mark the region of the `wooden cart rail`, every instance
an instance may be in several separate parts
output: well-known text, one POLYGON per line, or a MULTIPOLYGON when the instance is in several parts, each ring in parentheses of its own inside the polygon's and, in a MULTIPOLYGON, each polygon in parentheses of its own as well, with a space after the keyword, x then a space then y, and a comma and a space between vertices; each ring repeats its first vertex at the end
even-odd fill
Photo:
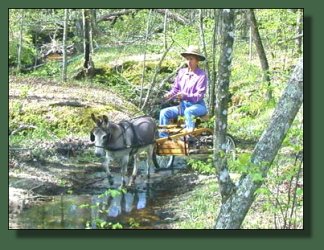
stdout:
POLYGON ((207 132, 211 134, 213 133, 213 130, 208 128, 195 128, 192 132, 188 132, 186 131, 182 132, 180 131, 184 129, 182 128, 171 128, 167 130, 170 134, 174 134, 170 136, 164 138, 160 138, 156 140, 156 143, 161 143, 165 141, 177 139, 179 139, 182 137, 189 135, 196 136, 202 134, 203 132, 207 132), (175 134, 173 133, 177 133, 175 134))

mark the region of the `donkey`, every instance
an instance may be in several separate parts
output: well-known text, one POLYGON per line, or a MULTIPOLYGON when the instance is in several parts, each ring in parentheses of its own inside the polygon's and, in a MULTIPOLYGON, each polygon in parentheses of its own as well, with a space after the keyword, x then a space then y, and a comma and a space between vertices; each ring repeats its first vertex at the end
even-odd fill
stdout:
POLYGON ((156 125, 155 121, 150 116, 145 116, 134 118, 128 121, 122 121, 118 124, 110 121, 106 115, 97 118, 94 114, 90 114, 92 119, 96 125, 92 130, 90 134, 90 140, 95 143, 95 153, 98 157, 106 155, 105 167, 110 185, 113 185, 113 179, 110 170, 110 164, 112 160, 118 162, 121 167, 121 187, 125 186, 125 177, 127 173, 127 168, 130 157, 134 156, 134 163, 132 175, 129 179, 128 186, 131 186, 134 182, 137 174, 139 162, 139 153, 146 151, 147 153, 146 166, 146 176, 149 177, 150 165, 152 165, 152 157, 155 143, 156 125))

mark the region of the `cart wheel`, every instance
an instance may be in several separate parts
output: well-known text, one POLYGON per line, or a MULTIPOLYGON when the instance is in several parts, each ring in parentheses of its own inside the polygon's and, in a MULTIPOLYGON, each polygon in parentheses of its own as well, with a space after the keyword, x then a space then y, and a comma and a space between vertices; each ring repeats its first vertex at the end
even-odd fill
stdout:
POLYGON ((166 156, 160 155, 156 155, 156 154, 154 151, 152 159, 154 164, 157 169, 163 169, 172 168, 175 156, 173 155, 164 155, 166 156))
POLYGON ((235 160, 236 158, 236 145, 234 140, 232 136, 228 134, 226 136, 226 153, 230 158, 231 160, 235 160))

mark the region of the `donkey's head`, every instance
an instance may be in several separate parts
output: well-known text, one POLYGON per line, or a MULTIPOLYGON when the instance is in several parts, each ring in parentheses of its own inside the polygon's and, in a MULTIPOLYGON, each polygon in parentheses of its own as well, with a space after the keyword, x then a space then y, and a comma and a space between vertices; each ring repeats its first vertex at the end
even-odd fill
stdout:
POLYGON ((109 124, 109 120, 107 116, 104 115, 101 117, 96 118, 94 114, 91 114, 91 119, 95 122, 96 126, 97 127, 94 127, 90 133, 90 140, 95 143, 95 155, 99 157, 105 155, 105 148, 108 143, 110 135, 109 124))

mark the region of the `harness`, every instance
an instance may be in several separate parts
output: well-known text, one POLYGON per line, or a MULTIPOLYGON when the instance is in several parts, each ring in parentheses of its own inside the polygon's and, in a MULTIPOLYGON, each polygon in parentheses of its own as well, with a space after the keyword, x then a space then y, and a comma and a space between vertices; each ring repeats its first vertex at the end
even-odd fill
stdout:
MULTIPOLYGON (((145 144, 141 138, 138 135, 134 126, 131 122, 127 121, 121 121, 121 122, 117 124, 122 130, 122 132, 123 142, 124 146, 119 148, 111 147, 107 144, 104 146, 96 146, 95 144, 95 147, 107 149, 107 150, 115 152, 131 148, 130 154, 135 154, 138 150, 139 147, 146 146, 150 144, 154 143, 154 140, 150 143, 145 144), (128 144, 126 139, 126 129, 131 128, 133 136, 132 141, 128 144)), ((106 142, 110 141, 112 134, 107 132, 107 134, 109 137, 106 142)), ((109 131, 109 126, 107 130, 109 131)), ((132 119, 133 120, 137 118, 132 119)))
POLYGON ((125 146, 126 150, 127 148, 131 148, 131 150, 130 154, 134 154, 137 152, 138 148, 138 146, 144 146, 144 142, 140 143, 138 142, 140 141, 133 124, 127 121, 123 121, 119 123, 119 124, 122 129, 123 142, 125 146), (133 139, 130 144, 130 145, 127 144, 126 137, 126 131, 129 127, 131 128, 133 135, 133 139))

